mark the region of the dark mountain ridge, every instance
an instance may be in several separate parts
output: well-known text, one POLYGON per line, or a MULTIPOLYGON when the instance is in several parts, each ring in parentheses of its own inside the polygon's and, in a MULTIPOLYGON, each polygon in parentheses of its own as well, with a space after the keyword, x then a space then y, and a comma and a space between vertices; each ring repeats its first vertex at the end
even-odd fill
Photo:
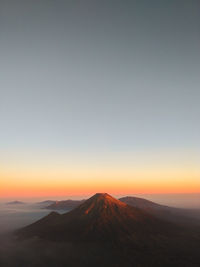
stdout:
MULTIPOLYGON (((200 210, 196 209, 187 209, 171 207, 159 204, 145 199, 131 196, 127 196, 119 199, 122 202, 128 204, 128 205, 142 210, 154 216, 163 220, 167 221, 184 225, 200 226, 200 210)), ((81 204, 85 202, 87 200, 72 200, 68 200, 60 201, 56 201, 50 205, 49 205, 45 208, 48 209, 58 211, 62 210, 64 211, 68 211, 73 209, 77 207, 81 204)))
POLYGON ((18 233, 21 237, 29 237, 38 236, 38 237, 50 240, 73 241, 99 241, 109 242, 118 241, 118 242, 125 241, 134 241, 138 239, 145 238, 147 234, 151 237, 164 234, 169 235, 174 234, 177 230, 177 226, 165 222, 137 208, 132 207, 121 201, 116 199, 105 193, 98 193, 93 196, 76 208, 69 212, 61 215, 55 212, 52 212, 40 220, 20 230, 18 233))
POLYGON ((58 201, 52 200, 43 200, 45 201, 38 202, 35 204, 42 205, 51 205, 57 202, 58 201))
POLYGON ((147 200, 143 198, 128 196, 120 198, 119 199, 119 200, 131 206, 135 206, 134 207, 146 210, 150 209, 150 210, 154 209, 155 210, 165 209, 169 209, 169 207, 164 205, 158 204, 149 200, 147 200))
POLYGON ((18 201, 17 200, 15 201, 8 202, 5 204, 12 205, 17 205, 26 204, 24 202, 18 201))
POLYGON ((29 244, 29 251, 37 251, 35 255, 42 254, 42 261, 41 265, 36 264, 32 266, 45 266, 48 260, 48 266, 70 266, 81 267, 85 266, 126 267, 138 266, 145 267, 154 266, 172 267, 185 266, 190 267, 199 266, 200 260, 199 251, 200 237, 200 233, 170 222, 161 219, 144 210, 130 206, 122 201, 116 199, 105 193, 98 193, 93 196, 71 211, 63 214, 60 214, 54 211, 40 220, 28 226, 21 229, 16 232, 19 244, 29 244), (50 255, 46 256, 47 251, 51 251, 50 255), (51 260, 48 259, 52 256, 51 260))
POLYGON ((154 202, 141 198, 140 198, 129 196, 121 198, 119 200, 129 205, 143 210, 148 213, 161 219, 167 221, 181 225, 194 226, 200 226, 200 210, 196 209, 191 209, 181 208, 171 207, 163 205, 158 204, 154 202))
MULTIPOLYGON (((142 209, 149 210, 155 210, 165 209, 169 208, 169 207, 162 205, 160 205, 151 201, 141 198, 129 196, 125 197, 123 197, 119 199, 121 201, 131 206, 142 209)), ((45 208, 52 210, 67 210, 72 209, 77 207, 81 204, 84 203, 85 199, 79 200, 74 200, 68 199, 70 200, 56 201, 45 208)))
POLYGON ((58 201, 54 201, 54 202, 49 204, 46 208, 46 209, 55 210, 69 210, 73 209, 77 207, 85 201, 84 199, 82 200, 75 200, 67 199, 69 200, 58 201))

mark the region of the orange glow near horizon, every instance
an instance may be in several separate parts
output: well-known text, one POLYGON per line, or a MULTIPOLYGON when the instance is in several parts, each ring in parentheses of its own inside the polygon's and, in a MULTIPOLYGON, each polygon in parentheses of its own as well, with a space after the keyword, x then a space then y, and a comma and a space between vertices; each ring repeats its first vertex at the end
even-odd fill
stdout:
POLYGON ((15 187, 11 187, 7 189, 0 190, 1 198, 32 197, 48 197, 65 196, 90 195, 94 194, 98 192, 106 192, 110 194, 116 194, 114 195, 121 194, 167 194, 171 193, 180 194, 184 193, 188 194, 193 193, 200 193, 199 189, 195 185, 189 187, 186 185, 181 187, 166 186, 161 187, 157 187, 150 185, 146 185, 146 187, 134 186, 130 186, 124 187, 121 185, 109 187, 110 186, 93 186, 87 187, 79 186, 75 187, 64 186, 60 185, 52 188, 45 186, 44 187, 40 186, 33 186, 15 187))
POLYGON ((0 194, 1 198, 14 197, 34 197, 80 195, 86 195, 93 194, 97 192, 107 192, 111 194, 127 194, 180 193, 200 193, 200 171, 189 168, 182 169, 180 168, 173 168, 169 169, 161 168, 160 169, 151 167, 144 169, 140 168, 136 169, 112 168, 80 168, 74 169, 44 168, 42 169, 26 168, 1 168, 0 174, 1 178, 0 183, 0 194))

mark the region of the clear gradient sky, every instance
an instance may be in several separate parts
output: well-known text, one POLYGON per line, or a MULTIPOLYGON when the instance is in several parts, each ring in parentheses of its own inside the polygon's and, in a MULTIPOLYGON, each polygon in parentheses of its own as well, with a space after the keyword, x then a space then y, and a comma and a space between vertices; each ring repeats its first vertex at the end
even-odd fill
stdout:
POLYGON ((0 197, 9 197, 83 195, 101 191, 118 194, 153 193, 200 193, 200 122, 200 4, 199 0, 157 0, 146 1, 122 0, 45 0, 41 1, 29 0, 0 0, 0 197))

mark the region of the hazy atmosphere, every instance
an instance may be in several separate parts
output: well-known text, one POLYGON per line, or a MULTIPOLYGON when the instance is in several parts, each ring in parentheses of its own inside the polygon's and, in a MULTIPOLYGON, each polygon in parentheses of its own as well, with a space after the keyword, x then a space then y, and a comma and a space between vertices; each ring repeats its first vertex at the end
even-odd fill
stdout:
POLYGON ((65 266, 82 267, 158 267, 193 267, 200 266, 199 246, 200 242, 200 104, 200 0, 194 0, 32 0, 0 0, 0 267, 61 267, 65 266))
POLYGON ((0 198, 40 197, 51 196, 58 197, 70 195, 84 196, 100 191, 114 194, 191 193, 200 193, 199 144, 199 123, 200 112, 199 103, 200 61, 199 44, 200 38, 199 1, 100 1, 92 0, 80 1, 76 0, 60 1, 0 1, 0 38, 1 42, 0 53, 1 58, 0 101, 1 136, 0 165, 0 198))

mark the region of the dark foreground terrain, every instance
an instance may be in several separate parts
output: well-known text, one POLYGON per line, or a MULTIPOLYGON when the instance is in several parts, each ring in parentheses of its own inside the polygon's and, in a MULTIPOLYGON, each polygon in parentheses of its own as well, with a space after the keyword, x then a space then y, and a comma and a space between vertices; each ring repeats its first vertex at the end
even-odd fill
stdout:
POLYGON ((68 213, 60 214, 53 212, 36 222, 15 232, 13 235, 1 237, 0 252, 0 266, 5 267, 49 266, 55 267, 70 266, 112 266, 129 267, 138 266, 200 266, 200 257, 199 253, 200 241, 200 228, 198 224, 179 224, 177 220, 174 222, 160 218, 154 214, 138 208, 129 205, 106 194, 97 194, 68 213))

